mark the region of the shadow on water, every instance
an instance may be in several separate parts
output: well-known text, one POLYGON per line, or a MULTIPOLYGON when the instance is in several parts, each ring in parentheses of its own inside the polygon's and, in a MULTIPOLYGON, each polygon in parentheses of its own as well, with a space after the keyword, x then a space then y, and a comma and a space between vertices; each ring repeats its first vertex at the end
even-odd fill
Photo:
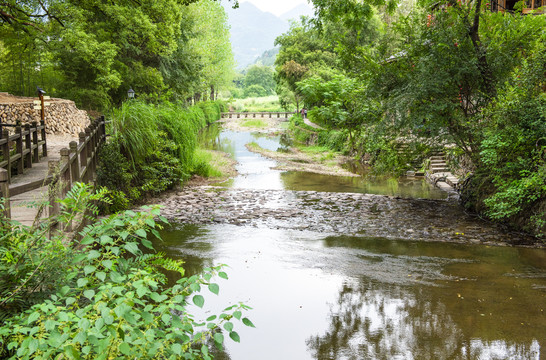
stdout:
MULTIPOLYGON (((340 235, 329 236, 317 231, 276 230, 266 227, 223 225, 186 225, 180 224, 162 232, 163 242, 155 242, 155 248, 171 257, 184 260, 188 275, 196 274, 205 267, 226 264, 229 281, 220 282, 220 296, 206 294, 205 310, 191 308, 197 320, 218 313, 227 306, 242 302, 255 308, 246 315, 256 324, 256 329, 237 326, 242 343, 226 342, 227 351, 216 358, 239 360, 315 359, 326 360, 381 359, 470 359, 475 360, 512 359, 544 360, 546 341, 546 252, 540 249, 476 246, 437 242, 433 243, 410 241, 400 234, 397 240, 373 237, 340 235)), ((272 161, 250 152, 243 146, 252 140, 269 149, 276 150, 280 147, 278 140, 246 133, 221 132, 213 129, 206 145, 230 153, 239 161, 239 175, 233 182, 233 187, 342 192, 367 192, 408 197, 438 198, 436 191, 419 181, 372 180, 338 178, 294 172, 284 173, 270 169, 272 161)), ((425 221, 414 214, 421 214, 456 222, 454 212, 426 212, 428 208, 448 203, 442 201, 412 200, 408 211, 395 216, 412 218, 406 224, 410 227, 412 221, 425 221)), ((378 226, 393 227, 382 213, 409 201, 382 198, 381 208, 369 208, 378 226)))
POLYGON ((546 271, 545 254, 543 250, 416 242, 352 236, 324 236, 319 233, 276 230, 221 225, 197 227, 186 225, 164 232, 165 242, 156 246, 157 250, 185 260, 190 275, 212 264, 227 263, 230 280, 221 284, 221 296, 209 298, 212 307, 243 301, 257 309, 248 314, 258 329, 240 329, 242 344, 227 343, 228 352, 233 360, 253 359, 258 351, 263 359, 539 359, 546 332, 546 271))

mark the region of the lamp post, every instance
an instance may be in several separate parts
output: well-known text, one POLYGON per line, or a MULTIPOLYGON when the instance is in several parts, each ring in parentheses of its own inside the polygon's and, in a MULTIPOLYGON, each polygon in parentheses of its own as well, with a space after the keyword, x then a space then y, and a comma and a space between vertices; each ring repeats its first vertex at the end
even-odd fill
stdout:
POLYGON ((135 96, 135 91, 131 88, 127 91, 128 99, 130 100, 134 98, 135 96))
POLYGON ((40 99, 41 105, 41 122, 44 123, 45 119, 45 113, 44 94, 47 92, 41 88, 37 86, 37 94, 40 99))

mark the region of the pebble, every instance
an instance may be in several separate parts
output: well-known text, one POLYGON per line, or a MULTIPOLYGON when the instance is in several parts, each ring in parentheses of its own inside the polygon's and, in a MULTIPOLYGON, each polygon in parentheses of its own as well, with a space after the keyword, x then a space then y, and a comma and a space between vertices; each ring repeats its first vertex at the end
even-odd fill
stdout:
POLYGON ((188 188, 158 203, 163 206, 163 215, 173 222, 199 224, 230 224, 240 226, 265 227, 280 229, 315 231, 327 234, 345 235, 363 234, 367 237, 465 243, 469 244, 478 243, 513 244, 534 246, 534 239, 517 233, 508 232, 489 223, 468 215, 453 201, 413 199, 366 194, 340 193, 333 194, 310 191, 255 190, 228 189, 204 186, 188 188))

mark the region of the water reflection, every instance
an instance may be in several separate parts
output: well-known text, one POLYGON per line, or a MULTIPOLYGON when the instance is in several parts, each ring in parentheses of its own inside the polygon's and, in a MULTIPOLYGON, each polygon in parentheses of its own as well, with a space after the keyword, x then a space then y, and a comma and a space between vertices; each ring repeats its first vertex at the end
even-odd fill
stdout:
POLYGON ((408 198, 447 199, 447 193, 431 185, 421 178, 402 178, 398 179, 367 176, 361 178, 332 176, 301 172, 283 172, 271 169, 278 164, 273 160, 268 159, 258 154, 248 151, 244 145, 254 142, 264 149, 275 151, 282 151, 287 145, 286 139, 282 140, 282 136, 272 136, 261 133, 238 132, 223 130, 216 124, 204 130, 200 135, 200 141, 203 147, 229 153, 238 162, 237 169, 240 175, 226 185, 233 188, 258 189, 274 189, 323 191, 328 192, 350 192, 398 196, 408 198))
POLYGON ((207 297, 208 310, 203 314, 204 318, 231 303, 242 301, 256 309, 249 314, 258 329, 241 328, 242 344, 228 343, 228 353, 232 360, 255 359, 257 354, 264 359, 539 359, 546 335, 546 267, 542 250, 426 243, 348 236, 325 237, 317 233, 218 225, 205 227, 181 226, 164 233, 165 242, 156 244, 156 249, 185 260, 189 273, 200 272, 201 267, 227 263, 230 280, 221 284, 220 297, 207 297))
POLYGON ((450 313, 448 306, 437 300, 425 289, 410 290, 398 287, 386 287, 364 281, 344 284, 340 290, 337 301, 331 305, 329 329, 323 334, 310 337, 307 342, 314 359, 324 360, 365 359, 534 359, 540 359, 540 344, 537 338, 530 337, 520 343, 510 340, 490 340, 470 337, 457 323, 454 318, 467 315, 463 313, 450 313))
POLYGON ((447 193, 439 189, 432 186, 422 179, 418 178, 402 178, 398 179, 367 176, 363 177, 346 177, 332 176, 299 172, 285 172, 280 175, 285 189, 290 190, 304 191, 347 192, 397 196, 405 198, 414 198, 443 199, 447 198, 447 193))

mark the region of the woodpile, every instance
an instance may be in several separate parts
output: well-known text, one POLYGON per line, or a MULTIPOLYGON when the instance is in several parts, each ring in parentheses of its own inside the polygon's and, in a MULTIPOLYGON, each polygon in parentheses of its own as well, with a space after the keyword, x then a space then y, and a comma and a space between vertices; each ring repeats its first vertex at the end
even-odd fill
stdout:
MULTIPOLYGON (((84 131, 86 127, 91 123, 86 112, 78 109, 73 101, 53 98, 45 101, 51 104, 45 107, 45 116, 46 132, 49 134, 67 134, 76 135, 84 131)), ((40 122, 40 109, 34 109, 34 105, 33 101, 38 100, 38 98, 25 98, 12 96, 5 93, 1 93, 0 100, 0 122, 3 124, 14 124, 19 120, 23 125, 32 123, 34 121, 40 122)))

